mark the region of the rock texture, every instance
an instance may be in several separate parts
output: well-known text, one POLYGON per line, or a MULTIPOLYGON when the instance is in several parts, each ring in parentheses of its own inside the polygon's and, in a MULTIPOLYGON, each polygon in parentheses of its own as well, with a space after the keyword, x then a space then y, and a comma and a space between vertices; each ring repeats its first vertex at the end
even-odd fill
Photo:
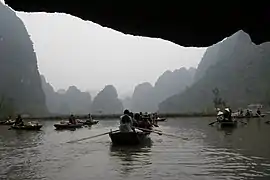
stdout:
POLYGON ((47 112, 45 101, 45 96, 42 90, 40 76, 37 65, 37 59, 34 51, 32 42, 26 29, 22 21, 16 16, 15 12, 5 5, 0 2, 0 78, 0 94, 5 100, 5 106, 7 103, 12 104, 14 112, 21 113, 25 113, 35 115, 39 115, 46 114, 47 112))

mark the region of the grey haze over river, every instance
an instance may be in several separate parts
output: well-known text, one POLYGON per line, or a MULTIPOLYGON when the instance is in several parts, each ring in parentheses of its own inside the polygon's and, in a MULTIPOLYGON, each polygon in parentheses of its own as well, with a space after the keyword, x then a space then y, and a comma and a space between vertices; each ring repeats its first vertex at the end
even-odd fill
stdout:
POLYGON ((118 120, 102 120, 99 124, 94 126, 90 129, 86 128, 79 129, 75 131, 56 131, 52 125, 58 121, 46 121, 40 122, 44 125, 41 132, 29 132, 10 130, 5 126, 0 126, 0 179, 21 180, 37 180, 41 179, 52 180, 91 180, 105 179, 112 180, 125 179, 139 180, 144 179, 161 180, 186 180, 193 179, 197 180, 236 179, 270 179, 270 125, 265 124, 263 119, 251 119, 247 125, 241 123, 237 129, 233 129, 221 130, 216 127, 207 126, 213 119, 213 118, 181 118, 177 119, 170 119, 166 122, 161 122, 159 128, 164 132, 171 133, 190 138, 186 142, 176 138, 163 135, 161 136, 154 134, 150 135, 152 142, 143 147, 129 148, 112 147, 110 139, 108 135, 103 136, 73 144, 68 144, 64 142, 102 133, 118 127, 118 120))

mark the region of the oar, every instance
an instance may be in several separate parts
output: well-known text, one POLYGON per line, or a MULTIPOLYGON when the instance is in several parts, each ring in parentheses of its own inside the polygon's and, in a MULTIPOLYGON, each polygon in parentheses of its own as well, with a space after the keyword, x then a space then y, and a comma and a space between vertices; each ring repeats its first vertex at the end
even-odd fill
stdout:
POLYGON ((143 131, 146 131, 151 132, 161 135, 165 135, 175 137, 180 138, 184 140, 188 140, 188 138, 184 138, 176 135, 174 134, 165 133, 160 131, 152 130, 141 128, 136 128, 143 131))
POLYGON ((88 137, 76 140, 65 142, 68 143, 73 143, 86 140, 101 136, 108 134, 112 132, 116 132, 120 130, 115 130, 113 131, 112 131, 100 134, 93 136, 88 137))
POLYGON ((156 131, 148 129, 146 129, 137 127, 135 128, 143 131, 152 132, 154 132, 160 135, 162 135, 161 132, 162 131, 156 131))
POLYGON ((219 121, 215 121, 213 122, 212 122, 208 125, 213 125, 215 123, 219 121))

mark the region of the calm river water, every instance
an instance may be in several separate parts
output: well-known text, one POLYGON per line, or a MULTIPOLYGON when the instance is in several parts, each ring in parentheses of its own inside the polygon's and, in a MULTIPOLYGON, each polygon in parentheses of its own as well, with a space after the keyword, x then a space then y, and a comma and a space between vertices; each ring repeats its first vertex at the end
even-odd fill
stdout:
POLYGON ((40 122, 44 125, 41 132, 30 132, 11 130, 4 126, 0 126, 0 179, 21 180, 37 180, 41 179, 52 180, 101 180, 105 179, 112 180, 125 179, 140 180, 145 179, 162 180, 183 180, 196 179, 200 180, 233 179, 270 179, 270 126, 264 123, 265 120, 251 119, 247 125, 241 124, 235 129, 220 130, 216 127, 207 126, 214 118, 178 118, 176 119, 170 119, 166 122, 160 122, 160 129, 165 132, 176 134, 183 137, 188 137, 190 140, 184 141, 177 138, 152 134, 150 135, 152 142, 145 147, 129 148, 120 148, 112 147, 110 139, 108 135, 103 136, 73 144, 66 144, 65 142, 101 133, 106 132, 110 129, 116 129, 118 125, 118 120, 103 120, 97 125, 91 127, 93 128, 84 128, 73 131, 56 131, 52 125, 58 121, 40 122))

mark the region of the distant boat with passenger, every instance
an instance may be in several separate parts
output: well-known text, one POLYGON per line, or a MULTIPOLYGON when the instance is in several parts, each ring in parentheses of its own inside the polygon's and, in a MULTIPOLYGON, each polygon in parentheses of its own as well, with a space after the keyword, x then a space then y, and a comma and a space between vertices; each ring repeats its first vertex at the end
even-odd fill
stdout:
POLYGON ((29 123, 25 123, 22 125, 17 125, 13 124, 10 128, 11 129, 18 130, 22 130, 35 131, 39 131, 43 126, 43 125, 38 123, 32 122, 27 122, 29 123))
POLYGON ((267 115, 262 113, 261 112, 262 107, 263 109, 263 105, 261 104, 250 104, 250 106, 249 104, 245 110, 241 109, 240 108, 237 112, 233 113, 232 112, 232 117, 237 119, 248 118, 257 118, 264 117, 267 115))

